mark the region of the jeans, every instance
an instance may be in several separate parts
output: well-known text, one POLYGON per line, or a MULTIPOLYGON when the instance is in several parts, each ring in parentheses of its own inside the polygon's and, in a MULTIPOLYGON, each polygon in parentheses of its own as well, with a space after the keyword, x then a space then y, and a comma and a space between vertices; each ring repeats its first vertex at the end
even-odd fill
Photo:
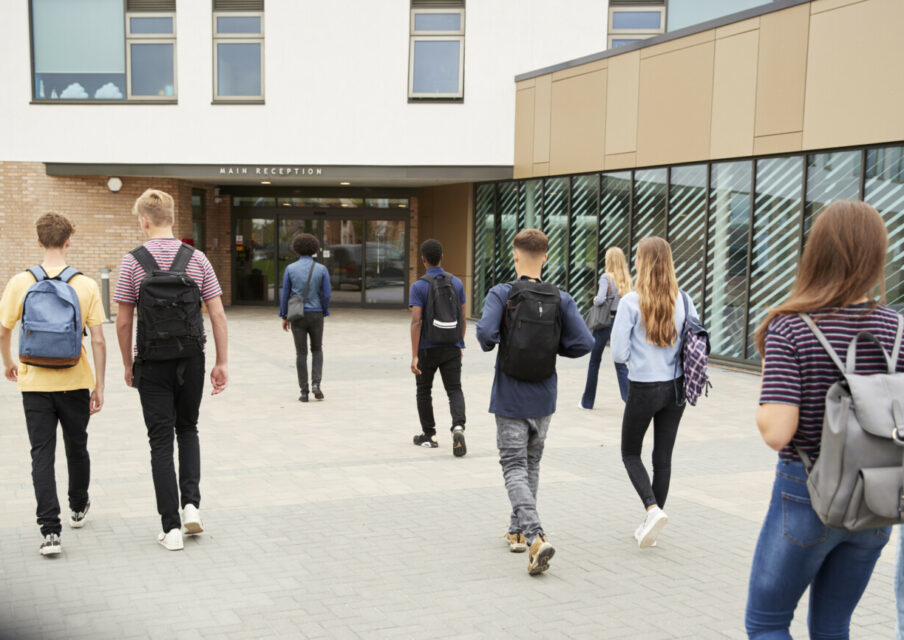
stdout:
POLYGON ((68 469, 68 496, 70 510, 82 511, 89 501, 88 490, 90 478, 90 460, 87 448, 90 394, 87 389, 57 392, 22 392, 26 424, 31 445, 32 477, 37 504, 36 516, 42 535, 61 534, 60 508, 55 481, 56 424, 61 424, 68 469))
MULTIPOLYGON (((684 407, 676 403, 674 381, 654 382, 641 382, 631 381, 622 423, 621 446, 622 459, 630 480, 646 508, 653 506, 664 507, 669 489, 671 468, 671 457, 684 407), (653 478, 652 482, 640 458, 643 440, 652 419, 654 427, 654 443, 652 455, 653 469, 653 478)), ((679 377, 677 384, 681 387, 684 379, 679 377)))
POLYGON ((179 508, 189 504, 200 507, 200 451, 197 424, 204 383, 205 361, 203 354, 182 360, 142 361, 138 388, 151 451, 151 465, 157 505, 164 533, 181 526, 179 508), (173 457, 173 441, 174 431, 178 446, 179 470, 177 483, 173 457))
POLYGON ((323 359, 322 342, 324 323, 324 317, 322 312, 306 312, 304 316, 291 322, 291 328, 296 350, 296 364, 299 389, 305 393, 309 392, 307 361, 308 343, 308 336, 310 340, 310 349, 312 353, 312 369, 311 374, 312 382, 315 386, 319 386, 322 379, 323 359))
MULTIPOLYGON (((612 325, 610 326, 593 331, 594 345, 591 351, 585 388, 581 401, 581 406, 587 409, 593 409, 597 388, 599 370, 603 353, 611 333, 612 325)), ((614 364, 620 392, 623 402, 627 400, 629 384, 628 377, 628 367, 622 363, 614 364)))
POLYGON ((449 402, 453 426, 465 426, 465 405, 461 383, 462 357, 461 348, 454 347, 439 347, 418 350, 418 364, 421 374, 416 375, 416 398, 419 417, 423 433, 428 436, 432 436, 436 433, 432 399, 432 386, 436 371, 439 370, 449 402))
POLYGON ((512 507, 509 532, 522 532, 530 545, 543 531, 536 506, 536 502, 539 480, 539 466, 545 443, 551 416, 536 418, 514 418, 496 415, 497 435, 497 446, 506 487, 512 507))
POLYGON ((899 527, 898 531, 899 537, 899 542, 897 559, 895 577, 895 586, 897 609, 897 640, 904 640, 904 527, 899 527))
POLYGON ((779 460, 771 500, 759 537, 753 559, 746 612, 746 628, 749 637, 757 639, 790 639, 789 628, 797 603, 809 585, 810 593, 808 626, 811 640, 848 638, 851 616, 868 583, 877 560, 890 535, 890 527, 855 532, 827 527, 821 522, 811 506, 806 483, 806 471, 800 462, 779 460))

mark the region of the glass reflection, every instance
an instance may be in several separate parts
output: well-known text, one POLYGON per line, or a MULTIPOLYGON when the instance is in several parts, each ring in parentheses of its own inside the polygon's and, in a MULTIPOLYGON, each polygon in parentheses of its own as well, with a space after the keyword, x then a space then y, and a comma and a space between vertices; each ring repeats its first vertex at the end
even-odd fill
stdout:
POLYGON ((405 253, 407 249, 405 233, 405 221, 397 220, 374 220, 366 222, 365 281, 365 303, 370 304, 399 304, 405 302, 406 266, 405 253))
POLYGON ((494 208, 495 186, 491 184, 481 184, 476 187, 475 202, 474 273, 473 298, 473 307, 476 313, 482 313, 485 297, 494 283, 495 229, 495 219, 494 208))
POLYGON ((621 248, 630 261, 630 240, 629 236, 630 224, 631 173, 627 171, 607 173, 601 174, 600 205, 600 233, 599 256, 604 257, 607 249, 613 245, 621 248))
POLYGON ((543 270, 543 279, 565 289, 567 284, 566 279, 567 261, 569 185, 569 178, 554 178, 545 180, 543 217, 543 225, 542 230, 549 238, 548 258, 543 270))
POLYGON ((633 258, 636 252, 638 242, 645 237, 653 236, 666 237, 666 195, 667 169, 648 169, 635 172, 631 254, 628 258, 633 270, 633 258))
POLYGON ((707 173, 705 165, 692 165, 672 168, 670 178, 668 240, 671 246, 679 287, 691 297, 698 309, 702 309, 704 284, 705 252, 706 196, 706 179, 707 173))
POLYGON ((599 181, 597 175, 583 175, 573 177, 571 199, 572 221, 569 238, 570 258, 568 281, 568 290, 582 311, 589 307, 595 294, 598 277, 597 259, 598 199, 598 189, 599 181))
POLYGON ((888 251, 886 265, 886 295, 888 304, 900 311, 904 310, 904 147, 889 147, 880 149, 871 149, 867 151, 865 200, 881 213, 888 230, 888 251))
POLYGON ((236 219, 234 240, 235 244, 235 274, 237 285, 237 297, 238 301, 276 302, 276 275, 275 271, 276 245, 276 227, 275 220, 271 218, 236 219))

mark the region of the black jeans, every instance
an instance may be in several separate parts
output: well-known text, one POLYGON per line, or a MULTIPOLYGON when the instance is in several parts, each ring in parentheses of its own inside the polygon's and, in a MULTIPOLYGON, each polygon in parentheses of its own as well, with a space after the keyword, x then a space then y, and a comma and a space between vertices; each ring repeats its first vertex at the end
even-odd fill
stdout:
POLYGON ((90 394, 87 389, 59 392, 23 392, 23 405, 28 433, 31 446, 32 476, 37 505, 36 516, 42 535, 61 532, 60 510, 55 483, 56 424, 61 424, 67 460, 69 481, 68 494, 70 510, 82 511, 88 503, 88 489, 90 478, 90 460, 87 448, 90 394))
POLYGON ((444 387, 448 396, 453 426, 465 426, 465 404, 461 385, 462 353, 458 347, 451 346, 418 350, 418 364, 421 374, 416 376, 416 396, 418 413, 423 433, 429 437, 436 434, 431 392, 435 373, 439 369, 444 387))
MULTIPOLYGON (((655 506, 664 507, 669 489, 672 453, 684 407, 676 404, 675 381, 653 382, 639 382, 631 381, 623 418, 621 441, 622 458, 632 484, 646 507, 655 506), (652 455, 653 467, 653 484, 640 458, 643 440, 652 419, 654 426, 654 443, 652 455)), ((683 376, 677 383, 679 389, 683 388, 683 376)))
POLYGON ((182 360, 146 361, 140 364, 140 374, 138 388, 151 451, 151 464, 158 511, 161 517, 164 532, 181 527, 180 508, 190 503, 200 507, 200 451, 197 424, 204 383, 205 359, 203 354, 182 360), (177 485, 173 456, 173 440, 174 432, 178 442, 179 472, 177 485))
POLYGON ((296 352, 296 364, 299 389, 303 392, 309 392, 307 361, 308 343, 308 336, 310 340, 310 349, 312 353, 312 363, 311 380, 314 385, 319 385, 322 379, 323 359, 322 342, 324 323, 324 317, 322 312, 310 312, 306 311, 304 316, 291 322, 291 326, 296 352))

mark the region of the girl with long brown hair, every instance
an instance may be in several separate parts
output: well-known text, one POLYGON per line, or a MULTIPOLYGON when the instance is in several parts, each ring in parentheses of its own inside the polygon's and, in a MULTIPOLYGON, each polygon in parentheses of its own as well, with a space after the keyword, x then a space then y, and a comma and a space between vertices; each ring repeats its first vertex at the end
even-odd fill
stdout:
POLYGON ((635 258, 636 277, 635 290, 622 298, 612 331, 611 340, 614 362, 628 364, 630 384, 622 424, 621 446, 622 456, 629 477, 647 512, 644 521, 635 532, 635 539, 641 548, 652 546, 668 518, 663 510, 670 483, 671 457, 684 407, 683 397, 675 397, 683 387, 680 359, 680 329, 686 316, 698 317, 691 298, 679 291, 669 243, 658 237, 648 237, 639 242, 635 258), (652 420, 654 427, 653 476, 652 482, 640 458, 643 440, 652 420))
MULTIPOLYGON (((812 508, 806 484, 807 474, 800 452, 814 462, 819 456, 827 390, 840 376, 830 356, 799 314, 808 314, 836 352, 842 354, 860 331, 875 335, 887 353, 891 353, 899 321, 898 313, 870 297, 875 287, 883 288, 887 246, 887 231, 878 211, 863 202, 837 201, 825 209, 816 219, 804 250, 792 292, 786 301, 770 311, 756 333, 756 342, 763 359, 763 377, 756 422, 766 444, 780 453, 772 496, 753 559, 746 612, 746 628, 750 638, 791 638, 788 629, 796 606, 805 589, 810 588, 809 627, 811 637, 847 638, 851 614, 867 585, 876 562, 890 534, 889 528, 853 532, 824 526, 812 508)), ((887 369, 885 357, 877 345, 862 339, 857 350, 857 373, 884 373, 887 369)), ((904 359, 898 358, 897 371, 904 371, 904 359)))
MULTIPOLYGON (((613 321, 616 315, 620 299, 632 290, 632 280, 624 253, 620 247, 609 247, 605 254, 605 269, 599 280, 598 292, 592 303, 596 306, 601 306, 611 299, 610 313, 613 321)), ((598 374, 604 349, 609 340, 612 329, 611 325, 593 331, 594 346, 591 352, 585 389, 580 404, 581 408, 592 409, 594 405, 598 381, 598 374)), ((628 369, 623 363, 614 363, 620 392, 623 402, 627 400, 628 384, 628 369)))

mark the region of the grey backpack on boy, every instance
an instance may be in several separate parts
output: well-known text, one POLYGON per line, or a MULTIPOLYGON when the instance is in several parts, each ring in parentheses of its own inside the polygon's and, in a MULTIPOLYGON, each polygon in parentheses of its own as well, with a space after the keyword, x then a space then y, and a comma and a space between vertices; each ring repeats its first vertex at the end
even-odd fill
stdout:
POLYGON ((844 364, 813 320, 807 314, 800 314, 843 375, 827 392, 820 454, 815 464, 811 464, 806 452, 797 450, 808 472, 808 486, 812 507, 825 525, 855 531, 876 528, 904 522, 904 373, 895 373, 901 345, 904 322, 899 315, 896 336, 891 357, 872 333, 860 332, 849 343, 844 364), (864 375, 855 373, 857 344, 860 339, 870 340, 879 347, 887 364, 887 373, 864 375))

